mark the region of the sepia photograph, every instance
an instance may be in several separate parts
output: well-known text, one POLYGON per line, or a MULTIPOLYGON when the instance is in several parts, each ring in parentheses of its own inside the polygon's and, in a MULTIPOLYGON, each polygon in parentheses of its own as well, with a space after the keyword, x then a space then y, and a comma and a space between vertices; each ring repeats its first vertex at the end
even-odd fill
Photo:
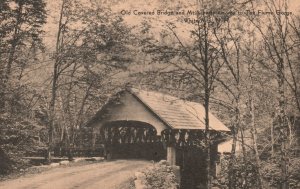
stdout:
POLYGON ((0 0, 0 189, 300 189, 300 0, 95 0, 0 0))

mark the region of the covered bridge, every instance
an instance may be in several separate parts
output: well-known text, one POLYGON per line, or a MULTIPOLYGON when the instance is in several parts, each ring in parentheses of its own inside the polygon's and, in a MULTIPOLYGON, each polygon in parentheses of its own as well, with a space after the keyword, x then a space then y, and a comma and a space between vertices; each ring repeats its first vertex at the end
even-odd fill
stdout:
MULTIPOLYGON (((107 158, 143 158, 156 160, 165 159, 172 165, 180 165, 183 176, 185 172, 190 174, 196 171, 196 174, 201 175, 205 169, 205 153, 203 148, 204 138, 205 123, 204 119, 205 115, 205 109, 201 104, 180 99, 176 97, 156 92, 153 92, 131 88, 120 92, 113 96, 96 114, 87 125, 93 128, 93 135, 92 140, 94 145, 99 142, 104 144, 105 148, 105 154, 107 158)), ((217 145, 222 138, 222 133, 231 131, 226 126, 213 115, 209 113, 210 131, 212 138, 212 165, 214 165, 214 161, 217 154, 217 145)))

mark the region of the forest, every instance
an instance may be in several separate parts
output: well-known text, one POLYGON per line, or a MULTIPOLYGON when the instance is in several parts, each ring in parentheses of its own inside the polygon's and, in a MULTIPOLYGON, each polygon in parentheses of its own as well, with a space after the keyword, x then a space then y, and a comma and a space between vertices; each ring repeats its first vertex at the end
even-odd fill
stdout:
MULTIPOLYGON (((20 158, 43 152, 50 162, 52 153, 57 147, 74 148, 89 148, 89 129, 85 125, 109 97, 129 85, 146 90, 160 91, 187 100, 204 104, 206 115, 211 111, 232 131, 227 137, 232 139, 232 149, 223 166, 220 177, 212 179, 208 165, 207 188, 217 185, 223 188, 236 189, 257 188, 262 189, 266 188, 295 189, 300 187, 300 29, 300 2, 296 0, 213 0, 177 1, 160 0, 136 2, 132 0, 0 0, 0 175, 6 175, 29 166, 28 160, 20 158), (158 14, 154 10, 180 12, 183 14, 158 14), (140 12, 153 11, 154 15, 135 15, 133 11, 140 12), (188 11, 199 12, 199 14, 187 15, 188 11), (241 149, 236 148, 240 143, 241 149)), ((207 133, 205 143, 209 154, 210 137, 207 133)), ((206 117, 205 122, 208 131, 209 119, 206 117)))

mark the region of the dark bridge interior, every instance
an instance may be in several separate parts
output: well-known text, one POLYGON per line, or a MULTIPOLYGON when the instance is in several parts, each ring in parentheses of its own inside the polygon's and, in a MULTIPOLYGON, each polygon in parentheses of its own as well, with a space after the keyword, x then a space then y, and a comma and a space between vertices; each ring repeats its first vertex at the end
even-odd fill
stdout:
POLYGON ((101 138, 105 146, 105 150, 104 154, 107 159, 135 158, 142 159, 153 160, 158 161, 162 159, 166 159, 166 147, 163 142, 161 136, 157 135, 156 129, 151 125, 147 123, 138 121, 113 121, 105 124, 101 129, 101 138))

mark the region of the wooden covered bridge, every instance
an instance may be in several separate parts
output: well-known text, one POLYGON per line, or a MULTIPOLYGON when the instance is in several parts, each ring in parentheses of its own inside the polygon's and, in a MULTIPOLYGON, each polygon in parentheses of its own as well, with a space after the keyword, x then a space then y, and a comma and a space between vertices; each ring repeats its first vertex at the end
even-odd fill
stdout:
MULTIPOLYGON (((105 155, 107 159, 116 158, 140 158, 154 160, 166 159, 170 164, 180 166, 182 175, 187 183, 192 184, 196 181, 201 183, 201 175, 205 173, 205 153, 203 149, 205 124, 204 118, 205 112, 204 108, 201 104, 184 100, 168 95, 160 93, 141 90, 131 88, 120 92, 113 96, 96 114, 88 124, 93 130, 92 144, 101 143, 105 145, 105 155)), ((212 166, 214 166, 214 162, 217 155, 217 145, 222 138, 222 133, 231 131, 213 115, 209 113, 210 127, 210 133, 213 139, 211 149, 212 166)))

